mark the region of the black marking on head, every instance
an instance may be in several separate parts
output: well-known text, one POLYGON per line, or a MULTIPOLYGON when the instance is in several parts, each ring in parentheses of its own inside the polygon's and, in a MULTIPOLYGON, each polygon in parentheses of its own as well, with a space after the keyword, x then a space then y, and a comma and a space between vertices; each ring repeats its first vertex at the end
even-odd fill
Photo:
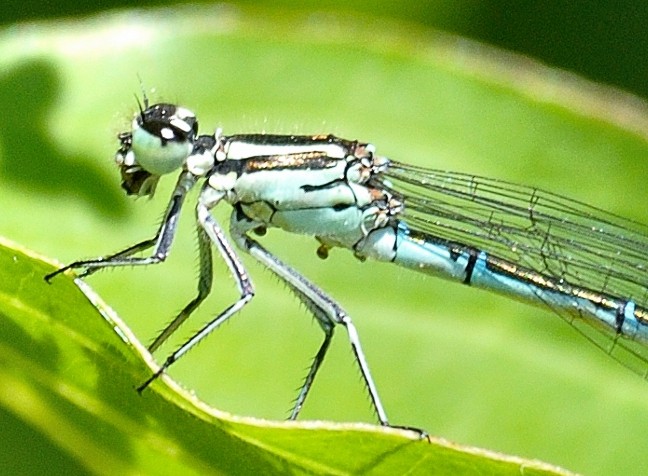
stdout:
POLYGON ((161 139, 163 144, 168 141, 185 142, 196 136, 198 131, 198 122, 194 116, 182 117, 177 115, 179 109, 176 105, 165 103, 160 103, 147 108, 141 112, 137 119, 138 125, 151 134, 161 139), (183 125, 187 127, 180 127, 183 125))

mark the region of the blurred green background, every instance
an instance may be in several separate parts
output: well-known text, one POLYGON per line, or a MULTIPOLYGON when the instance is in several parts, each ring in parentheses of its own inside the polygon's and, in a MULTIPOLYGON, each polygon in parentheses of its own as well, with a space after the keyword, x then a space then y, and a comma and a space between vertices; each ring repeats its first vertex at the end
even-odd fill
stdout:
MULTIPOLYGON (((250 10, 248 21, 221 21, 211 37, 210 22, 190 21, 175 11, 159 14, 158 24, 169 26, 166 41, 147 14, 131 12, 111 20, 91 18, 78 32, 70 21, 52 20, 45 29, 20 27, 11 22, 24 19, 80 15, 117 6, 98 3, 80 13, 78 4, 4 4, 3 60, 26 57, 1 74, 0 101, 3 105, 0 172, 0 233, 63 262, 112 251, 151 235, 165 205, 172 179, 166 179, 153 202, 123 198, 112 163, 116 133, 128 127, 141 76, 153 99, 178 100, 198 113, 203 132, 220 125, 227 132, 328 132, 374 142, 381 153, 418 164, 493 176, 538 185, 647 222, 645 181, 648 176, 645 114, 623 99, 605 103, 582 83, 563 91, 569 80, 555 71, 534 72, 453 37, 437 37, 428 27, 440 28, 523 52, 556 66, 645 95, 645 13, 622 5, 570 2, 561 9, 523 3, 445 2, 272 3, 269 10, 250 10), (302 13, 294 28, 290 24, 293 9, 302 13), (340 20, 326 16, 325 12, 340 12, 340 20)), ((326 263, 317 260, 313 240, 270 233, 265 243, 339 299, 355 319, 387 410, 394 423, 418 425, 457 442, 544 460, 590 474, 643 473, 648 466, 648 453, 642 443, 648 420, 646 384, 617 365, 549 313, 376 263, 359 263, 348 253, 336 251, 326 263)), ((285 418, 295 389, 320 341, 319 329, 267 272, 246 259, 259 293, 247 310, 176 365, 170 374, 211 404, 234 413, 277 419, 285 418)), ((146 343, 192 295, 197 272, 191 220, 187 212, 170 262, 154 269, 122 270, 97 274, 89 282, 146 343)), ((373 422, 343 332, 338 332, 331 354, 304 409, 303 418, 373 422)), ((219 262, 214 295, 183 336, 235 296, 228 275, 219 262)), ((228 211, 221 209, 216 216, 225 224, 228 211)), ((240 2, 246 6, 268 6, 262 2, 240 2)))
MULTIPOLYGON (((391 1, 381 0, 364 0, 349 2, 332 0, 299 2, 291 0, 262 1, 249 0, 228 2, 235 5, 273 7, 285 9, 344 12, 355 15, 358 22, 379 17, 394 19, 439 29, 531 56, 550 65, 578 73, 596 81, 617 86, 645 97, 648 93, 647 69, 648 41, 648 4, 637 0, 604 1, 575 0, 554 2, 503 0, 496 1, 472 0, 391 1)), ((0 10, 0 22, 7 24, 17 21, 80 15, 116 8, 133 6, 133 2, 101 0, 86 3, 69 1, 45 2, 34 0, 6 0, 0 10)), ((170 5, 177 2, 159 1, 139 1, 137 7, 170 5)))

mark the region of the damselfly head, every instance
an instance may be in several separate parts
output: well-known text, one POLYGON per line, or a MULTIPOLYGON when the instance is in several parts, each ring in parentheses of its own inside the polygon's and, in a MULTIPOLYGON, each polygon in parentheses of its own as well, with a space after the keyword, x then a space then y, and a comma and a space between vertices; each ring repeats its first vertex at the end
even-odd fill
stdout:
POLYGON ((198 129, 198 124, 194 114, 189 110, 172 104, 160 103, 146 108, 139 113, 132 122, 132 131, 121 133, 118 137, 121 144, 114 160, 120 167, 122 178, 122 186, 129 195, 152 195, 160 176, 174 171, 182 167, 192 152, 198 129))

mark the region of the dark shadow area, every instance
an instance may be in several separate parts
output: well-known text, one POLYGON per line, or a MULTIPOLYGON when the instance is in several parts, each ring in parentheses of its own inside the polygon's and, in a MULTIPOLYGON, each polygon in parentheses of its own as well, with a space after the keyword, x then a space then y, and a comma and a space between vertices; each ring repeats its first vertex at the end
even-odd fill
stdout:
MULTIPOLYGON (((35 60, 21 64, 0 76, 0 102, 3 106, 3 112, 0 116, 0 142, 3 153, 0 162, 0 178, 8 185, 24 188, 28 193, 55 195, 67 194, 108 216, 124 216, 127 212, 126 202, 121 193, 117 171, 114 177, 108 177, 104 170, 83 157, 63 155, 47 129, 48 116, 58 94, 60 81, 54 66, 43 60, 35 60)), ((78 132, 84 135, 85 128, 78 132)), ((101 160, 111 161, 110 157, 101 160)))
POLYGON ((2 430, 2 440, 13 444, 0 444, 0 473, 14 476, 43 474, 52 475, 79 475, 91 474, 66 451, 60 448, 40 431, 24 420, 0 407, 0 426, 2 430), (37 459, 34 455, 38 455, 37 459))
POLYGON ((60 351, 56 340, 48 334, 44 334, 37 339, 34 334, 30 334, 13 319, 12 315, 5 314, 3 310, 0 310, 0 347, 11 351, 17 355, 29 358, 33 364, 37 364, 41 368, 50 371, 55 372, 59 371, 60 364, 60 351))
POLYGON ((57 2, 44 2, 41 0, 3 0, 2 8, 0 12, 0 24, 7 24, 18 21, 29 21, 60 17, 69 17, 83 15, 89 15, 102 12, 109 9, 154 6, 169 6, 169 2, 165 0, 147 0, 144 2, 135 4, 131 1, 125 0, 96 0, 92 2, 81 2, 69 0, 65 0, 57 2))

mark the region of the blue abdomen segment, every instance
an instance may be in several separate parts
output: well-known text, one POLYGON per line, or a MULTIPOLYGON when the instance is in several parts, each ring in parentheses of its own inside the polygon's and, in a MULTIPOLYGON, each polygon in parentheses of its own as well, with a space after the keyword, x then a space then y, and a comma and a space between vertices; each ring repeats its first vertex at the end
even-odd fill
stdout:
POLYGON ((393 226, 389 226, 372 231, 354 248, 357 255, 382 261, 393 262, 401 266, 428 274, 440 276, 452 280, 463 281, 466 273, 466 259, 458 259, 453 254, 453 250, 447 246, 440 246, 428 239, 412 235, 404 223, 400 222, 393 226))
POLYGON ((409 229, 402 221, 393 225, 371 232, 356 248, 357 255, 395 263, 401 266, 427 274, 441 277, 475 287, 495 292, 515 299, 550 308, 558 313, 584 319, 599 327, 603 326, 608 332, 648 343, 648 310, 640 306, 630 297, 609 295, 599 290, 592 290, 570 282, 562 277, 549 275, 520 266, 507 260, 492 256, 475 248, 451 242, 409 229))

